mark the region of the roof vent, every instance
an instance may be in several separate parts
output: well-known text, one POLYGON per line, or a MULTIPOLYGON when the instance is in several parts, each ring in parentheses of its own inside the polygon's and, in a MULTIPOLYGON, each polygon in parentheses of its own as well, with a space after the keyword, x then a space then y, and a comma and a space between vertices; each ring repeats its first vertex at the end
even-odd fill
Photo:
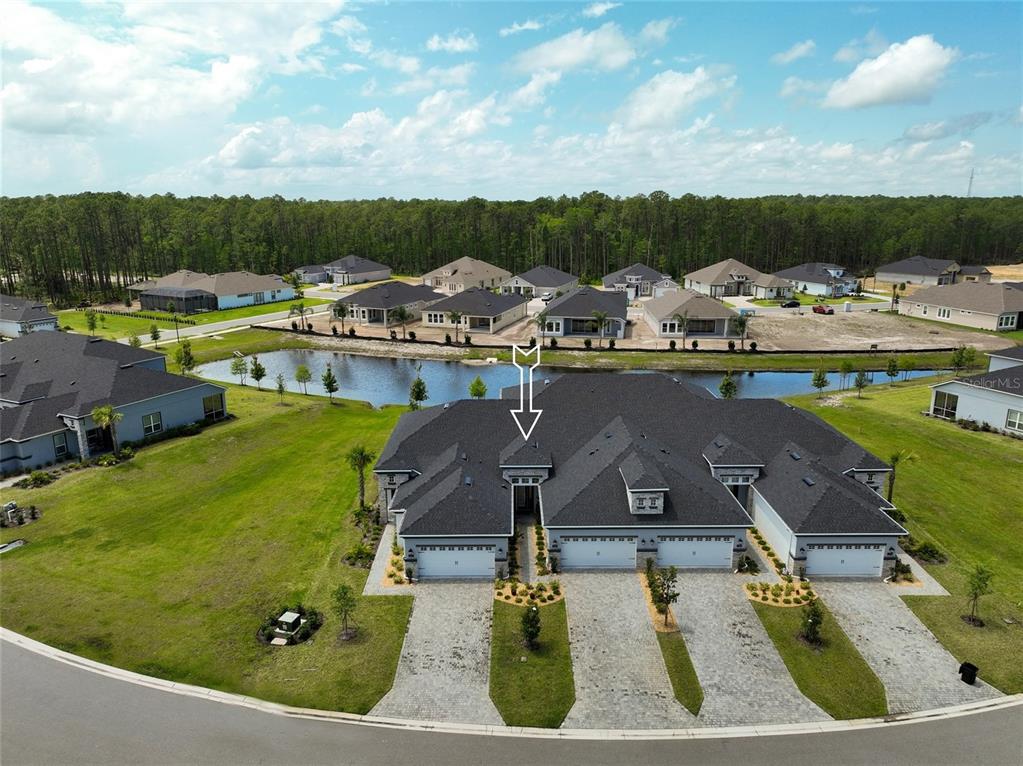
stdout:
POLYGON ((465 476, 464 479, 464 485, 467 486, 472 486, 473 484, 473 480, 471 476, 465 476))
POLYGON ((613 434, 613 433, 609 431, 610 432, 605 432, 605 438, 608 439, 612 438, 613 434))
POLYGON ((598 450, 599 449, 594 449, 589 452, 590 457, 591 456, 594 455, 598 450))
POLYGON ((460 458, 461 456, 461 460, 466 461, 467 459, 467 454, 464 452, 462 452, 460 458))
POLYGON ((790 457, 794 460, 798 461, 801 460, 801 456, 799 453, 795 452, 790 452, 790 457))
POLYGON ((449 405, 449 403, 444 403, 443 405, 443 409, 448 409, 449 405))
POLYGON ((725 444, 720 440, 715 440, 714 442, 714 446, 718 448, 724 448, 725 444))
POLYGON ((811 487, 815 485, 815 481, 811 478, 808 476, 802 478, 802 480, 804 484, 811 487))

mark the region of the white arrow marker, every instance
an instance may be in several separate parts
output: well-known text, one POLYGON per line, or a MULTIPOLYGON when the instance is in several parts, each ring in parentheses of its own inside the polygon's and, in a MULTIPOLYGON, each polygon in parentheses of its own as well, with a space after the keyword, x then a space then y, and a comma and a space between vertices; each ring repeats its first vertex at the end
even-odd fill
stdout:
POLYGON ((533 371, 540 363, 540 352, 539 345, 525 351, 517 345, 513 345, 513 364, 520 372, 520 397, 519 408, 510 410, 524 440, 528 440, 543 411, 534 409, 533 404, 533 371), (535 360, 525 366, 519 361, 526 362, 535 356, 535 360))

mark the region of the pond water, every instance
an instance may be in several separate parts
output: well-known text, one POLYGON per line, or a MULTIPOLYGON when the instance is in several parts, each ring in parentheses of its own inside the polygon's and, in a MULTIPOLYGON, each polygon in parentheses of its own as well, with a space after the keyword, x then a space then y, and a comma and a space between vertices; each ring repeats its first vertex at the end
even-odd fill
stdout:
MULTIPOLYGON (((326 350, 294 349, 269 352, 258 356, 268 375, 261 383, 264 388, 274 388, 277 373, 283 374, 289 391, 302 393, 302 386, 293 379, 296 368, 304 363, 313 376, 308 388, 309 394, 326 395, 320 379, 327 366, 331 366, 340 384, 339 397, 367 401, 376 406, 387 404, 407 404, 410 385, 416 374, 417 365, 421 365, 429 396, 426 406, 468 397, 468 385, 478 374, 488 387, 488 398, 498 398, 501 387, 518 385, 518 371, 511 364, 470 365, 459 362, 364 356, 326 350)), ((736 373, 739 398, 774 398, 813 392, 810 372, 772 372, 736 373)), ((683 371, 670 371, 670 375, 704 387, 716 394, 722 375, 718 373, 683 371)), ((230 358, 201 365, 197 374, 209 379, 238 383, 238 378, 230 373, 230 358)), ((536 381, 587 371, 576 368, 540 367, 535 373, 536 381)), ((934 374, 930 369, 912 372, 911 378, 934 374)), ((883 373, 872 373, 875 383, 887 380, 883 373)), ((838 373, 828 375, 833 389, 838 383, 838 373)), ((643 374, 653 371, 635 370, 618 374, 643 374)))

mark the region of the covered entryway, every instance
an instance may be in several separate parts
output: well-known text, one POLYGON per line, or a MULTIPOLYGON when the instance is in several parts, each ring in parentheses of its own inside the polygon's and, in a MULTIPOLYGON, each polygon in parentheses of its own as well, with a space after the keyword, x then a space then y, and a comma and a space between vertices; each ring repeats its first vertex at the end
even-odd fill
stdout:
POLYGON ((612 568, 634 568, 636 564, 636 537, 603 537, 561 536, 560 541, 560 564, 563 569, 612 568))
POLYGON ((808 576, 880 577, 882 573, 884 552, 884 544, 808 544, 806 548, 806 572, 808 576))
POLYGON ((416 546, 416 558, 417 576, 421 579, 456 578, 493 578, 495 574, 495 548, 491 545, 467 545, 453 546, 416 546))
POLYGON ((657 562, 659 566, 674 566, 682 568, 730 568, 732 564, 732 554, 734 543, 734 536, 669 536, 659 538, 657 562))

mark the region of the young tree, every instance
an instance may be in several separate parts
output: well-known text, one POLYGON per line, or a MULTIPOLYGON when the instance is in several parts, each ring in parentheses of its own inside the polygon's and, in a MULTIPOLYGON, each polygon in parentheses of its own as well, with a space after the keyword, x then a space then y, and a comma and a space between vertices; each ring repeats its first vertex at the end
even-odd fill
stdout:
POLYGON ((336 318, 341 319, 341 330, 343 334, 345 331, 345 319, 350 315, 348 305, 341 302, 334 303, 333 314, 336 318))
POLYGON ((599 343, 602 348, 605 331, 609 316, 607 312, 597 310, 593 310, 592 315, 598 327, 599 333, 599 343))
POLYGON ((840 377, 840 390, 844 390, 846 389, 849 377, 854 371, 854 367, 851 361, 846 359, 841 362, 839 371, 840 377))
POLYGON ((410 410, 417 410, 421 408, 423 402, 428 399, 428 394, 426 382, 421 378, 421 365, 417 365, 417 375, 410 387, 410 397, 409 406, 410 410))
POLYGON ((547 320, 549 315, 547 311, 543 310, 536 315, 533 321, 537 326, 539 331, 541 342, 541 347, 544 347, 544 343, 547 320))
POLYGON ((97 314, 93 309, 89 308, 84 311, 87 328, 90 334, 94 337, 97 326, 97 314))
POLYGON ((824 367, 818 367, 813 374, 811 384, 818 391, 817 395, 817 399, 822 398, 823 393, 823 389, 829 386, 830 382, 827 376, 827 373, 824 367))
POLYGON ((265 368, 258 359, 258 356, 253 356, 250 365, 250 375, 257 384, 257 389, 261 391, 261 382, 266 376, 267 372, 265 368))
POLYGON ((888 358, 885 374, 890 378, 890 386, 894 386, 894 383, 899 374, 899 364, 897 358, 893 355, 888 358))
POLYGON ((276 391, 278 394, 280 403, 283 403, 285 393, 287 391, 285 378, 283 373, 278 373, 275 378, 276 386, 276 391))
POLYGON ((749 316, 745 314, 738 314, 731 319, 731 325, 733 332, 740 336, 741 348, 745 350, 745 340, 747 335, 749 322, 749 316))
POLYGON ((289 306, 289 318, 296 315, 299 317, 299 328, 304 331, 306 328, 305 320, 304 318, 307 311, 311 311, 311 309, 307 309, 304 302, 298 302, 289 306))
POLYGON ((178 347, 175 351, 175 360, 182 374, 186 376, 198 365, 192 351, 191 342, 186 338, 178 347))
POLYGON ((321 382, 324 388, 327 391, 331 404, 333 400, 333 396, 339 389, 339 383, 331 367, 328 365, 321 377, 321 382))
POLYGON ((294 375, 296 382, 302 385, 304 394, 308 395, 307 385, 312 379, 311 373, 308 367, 301 363, 296 369, 294 375))
POLYGON ((803 607, 803 611, 800 630, 800 634, 805 641, 810 644, 815 645, 819 644, 821 640, 820 632, 824 622, 824 613, 818 599, 814 598, 807 605, 803 607))
POLYGON ((655 603, 657 607, 664 615, 666 626, 669 622, 670 605, 678 601, 680 593, 677 588, 677 569, 674 565, 658 571, 656 578, 656 590, 655 603))
POLYGON ((912 373, 916 368, 916 362, 912 359, 907 359, 902 362, 902 370, 904 382, 908 381, 912 373))
POLYGON ((154 348, 159 348, 158 344, 161 337, 161 333, 159 328, 156 323, 152 323, 150 329, 150 338, 154 343, 154 348))
POLYGON ((542 628, 541 620, 539 610, 537 606, 530 606, 522 613, 520 631, 522 639, 525 645, 531 649, 535 649, 538 645, 538 641, 542 628))
POLYGON ((468 390, 471 397, 475 399, 484 399, 487 394, 487 387, 485 383, 478 374, 470 384, 468 390))
POLYGON ((729 370, 722 379, 719 385, 719 393, 722 399, 734 399, 737 395, 737 385, 733 377, 733 373, 729 370))
POLYGON ((249 372, 248 361, 243 357, 234 357, 231 362, 230 369, 231 374, 239 377, 239 383, 244 386, 245 384, 245 379, 249 372))
POLYGON ((888 476, 886 498, 889 503, 892 502, 897 470, 899 465, 906 464, 915 461, 918 456, 904 449, 890 455, 889 462, 891 467, 891 471, 888 476))
POLYGON ((168 314, 170 314, 174 325, 176 341, 180 343, 180 336, 179 331, 178 316, 176 312, 176 307, 174 301, 169 301, 166 309, 168 314))
POLYGON ((685 350, 687 334, 690 322, 688 311, 687 311, 673 315, 672 319, 677 325, 682 334, 682 349, 685 350))
POLYGON ((869 378, 866 370, 862 368, 857 371, 854 381, 854 386, 857 390, 857 398, 862 398, 862 391, 869 385, 869 378))
POLYGON ((133 331, 129 333, 128 340, 129 345, 134 348, 138 348, 141 347, 142 343, 140 339, 136 333, 133 331))
POLYGON ((404 306, 398 306, 390 311, 392 320, 399 322, 402 329, 402 339, 406 340, 406 325, 413 317, 412 313, 404 306))
POLYGON ((451 311, 447 313, 448 320, 454 324, 455 334, 455 343, 459 343, 459 333, 461 325, 462 313, 458 311, 451 311))
POLYGON ((342 632, 341 636, 342 640, 346 640, 351 637, 352 633, 349 628, 349 623, 353 618, 358 606, 358 602, 356 594, 352 588, 346 584, 342 584, 333 592, 333 602, 334 610, 341 621, 342 625, 342 632))
POLYGON ((352 447, 346 455, 346 461, 351 469, 357 471, 359 480, 359 505, 360 509, 365 508, 365 470, 372 464, 377 454, 360 444, 352 447))
POLYGON ((96 427, 108 431, 110 435, 114 454, 118 454, 119 450, 116 430, 116 426, 123 418, 123 413, 115 411, 110 404, 94 407, 91 412, 91 417, 96 427))
POLYGON ((970 573, 967 584, 967 592, 971 609, 968 622, 976 626, 982 626, 984 622, 976 616, 980 598, 992 592, 991 584, 994 574, 989 568, 982 564, 978 564, 970 573))

